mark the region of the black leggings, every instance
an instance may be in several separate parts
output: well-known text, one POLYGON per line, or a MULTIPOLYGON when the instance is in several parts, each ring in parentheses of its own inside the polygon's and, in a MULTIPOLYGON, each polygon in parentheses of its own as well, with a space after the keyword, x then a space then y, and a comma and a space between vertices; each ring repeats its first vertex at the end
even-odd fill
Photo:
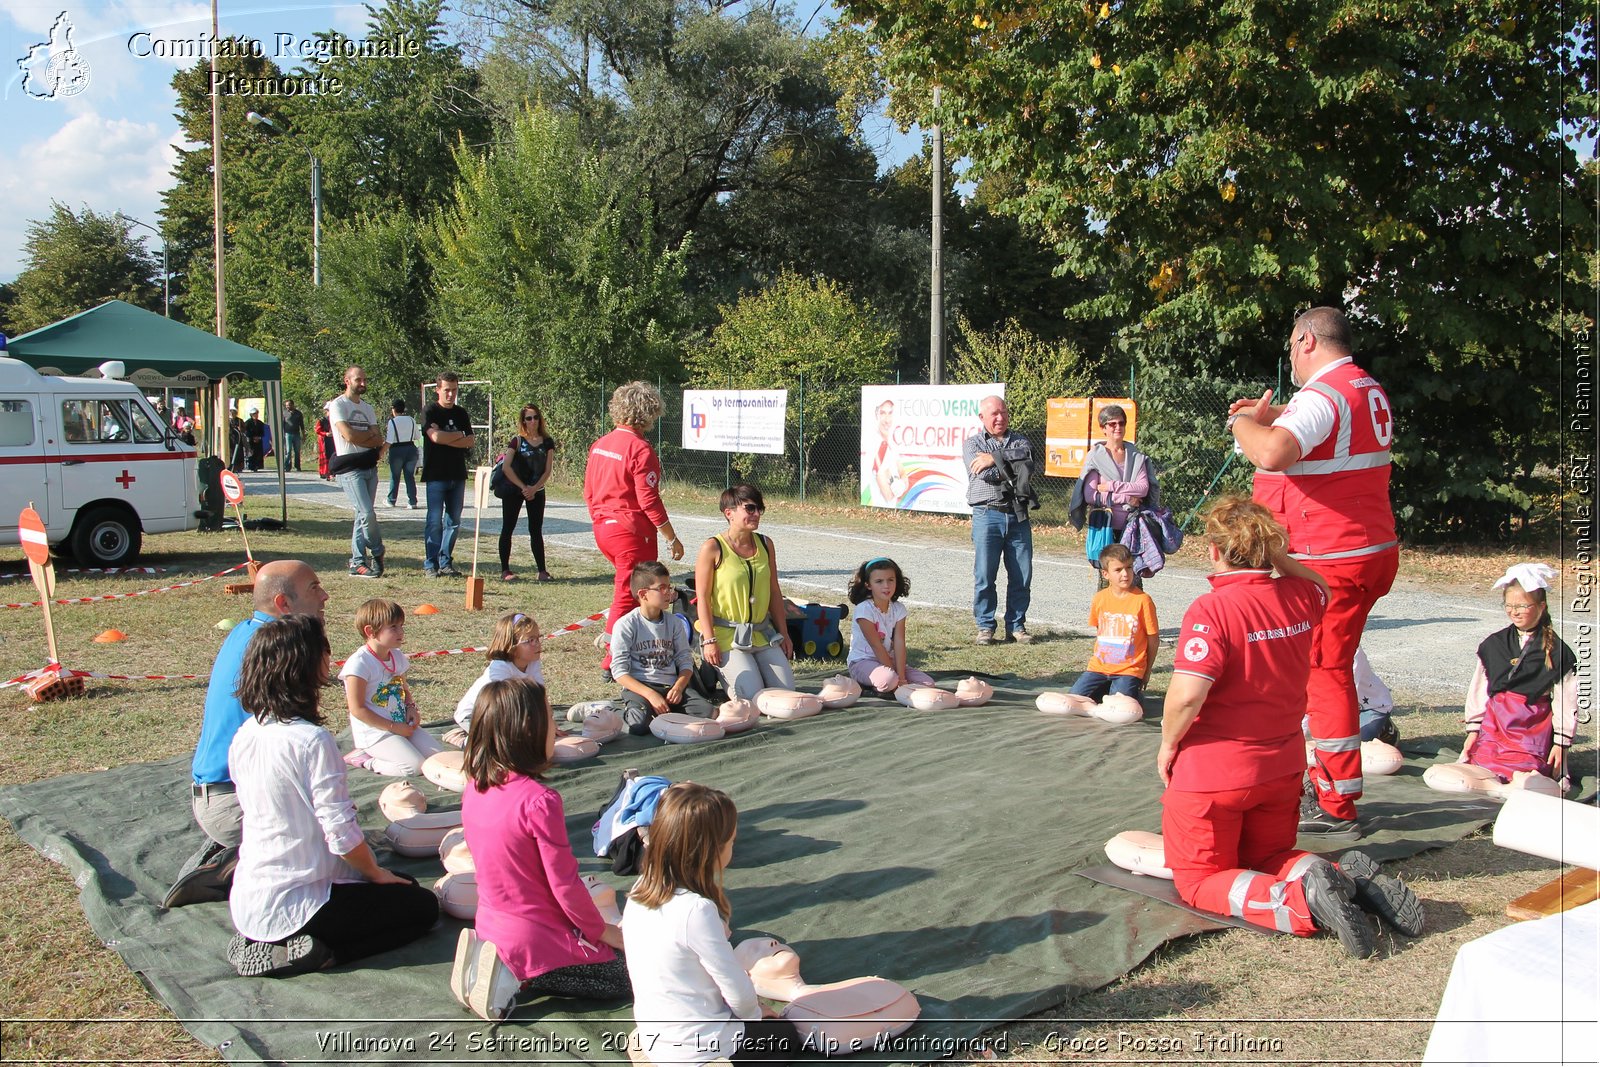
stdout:
POLYGON ((439 902, 434 892, 413 882, 407 884, 337 883, 332 886, 329 899, 295 935, 311 935, 331 948, 335 963, 341 965, 404 945, 419 938, 436 924, 439 914, 439 902))
POLYGON ((539 572, 547 571, 542 528, 546 503, 545 491, 541 489, 532 500, 526 501, 520 496, 502 500, 502 521, 499 539, 499 554, 503 572, 510 569, 509 564, 513 537, 518 517, 525 502, 527 506, 527 526, 536 567, 539 572))
POLYGON ((601 1000, 627 1000, 632 998, 632 987, 624 959, 619 955, 611 960, 592 964, 576 964, 543 973, 525 982, 522 988, 524 993, 601 1000))
POLYGON ((794 1023, 783 1018, 766 1018, 755 1021, 746 1021, 736 1049, 730 1059, 733 1064, 766 1063, 781 1064, 791 1062, 799 1052, 799 1035, 794 1023))

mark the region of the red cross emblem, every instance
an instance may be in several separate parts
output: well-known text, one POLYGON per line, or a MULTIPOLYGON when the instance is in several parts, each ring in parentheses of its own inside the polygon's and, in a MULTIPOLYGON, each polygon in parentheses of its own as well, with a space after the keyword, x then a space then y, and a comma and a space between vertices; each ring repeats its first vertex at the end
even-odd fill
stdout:
POLYGON ((1386 447, 1390 444, 1393 433, 1392 414, 1386 397, 1382 392, 1375 390, 1369 393, 1369 412, 1375 436, 1380 447, 1386 447))
POLYGON ((131 484, 137 480, 128 470, 124 469, 118 477, 113 479, 121 484, 123 489, 127 490, 131 484))

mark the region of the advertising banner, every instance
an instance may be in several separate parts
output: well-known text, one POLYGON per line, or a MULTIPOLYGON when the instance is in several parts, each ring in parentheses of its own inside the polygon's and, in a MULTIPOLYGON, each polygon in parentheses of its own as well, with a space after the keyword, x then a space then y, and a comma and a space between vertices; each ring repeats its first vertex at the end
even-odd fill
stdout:
POLYGON ((1047 401, 1045 475, 1076 479, 1082 473, 1085 456, 1095 443, 1104 440, 1104 433, 1099 424, 1099 411, 1113 404, 1123 407, 1127 418, 1126 441, 1136 443, 1138 405, 1129 398, 1111 398, 1052 398, 1047 401))
POLYGON ((979 417, 980 402, 990 395, 1004 396, 1005 384, 868 386, 862 388, 862 420, 860 441, 861 503, 869 506, 958 514, 970 512, 965 500, 968 478, 961 456, 966 437, 983 432, 979 417))
POLYGON ((726 452, 782 454, 784 450, 787 390, 685 390, 683 394, 682 448, 726 452))

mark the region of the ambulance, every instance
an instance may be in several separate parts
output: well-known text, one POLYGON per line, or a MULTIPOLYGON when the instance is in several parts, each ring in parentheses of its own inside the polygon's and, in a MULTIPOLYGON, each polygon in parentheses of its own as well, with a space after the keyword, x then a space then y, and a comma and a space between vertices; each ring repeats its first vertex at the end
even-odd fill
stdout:
POLYGON ((124 371, 116 360, 102 365, 102 378, 43 376, 21 360, 0 357, 0 546, 20 544, 17 521, 21 510, 30 503, 43 519, 51 545, 67 549, 85 567, 126 566, 138 556, 143 535, 195 529, 199 522, 196 451, 160 419, 134 384, 116 380, 124 371))

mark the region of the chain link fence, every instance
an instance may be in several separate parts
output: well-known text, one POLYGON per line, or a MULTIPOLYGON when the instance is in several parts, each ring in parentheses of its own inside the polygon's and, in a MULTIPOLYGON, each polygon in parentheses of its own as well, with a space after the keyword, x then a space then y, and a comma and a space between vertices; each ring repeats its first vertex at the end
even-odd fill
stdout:
MULTIPOLYGON (((733 454, 683 448, 683 386, 658 382, 666 408, 651 437, 668 480, 717 491, 742 479, 760 487, 767 496, 839 504, 860 504, 860 386, 854 382, 843 386, 799 380, 789 383, 787 449, 782 455, 733 454), (834 412, 830 418, 811 417, 818 409, 834 412)), ((1162 370, 1098 384, 1096 397, 1131 397, 1138 405, 1136 444, 1154 461, 1163 502, 1181 523, 1209 497, 1228 490, 1249 491, 1251 468, 1234 450, 1224 424, 1230 403, 1239 397, 1258 396, 1268 383, 1231 380, 1201 372, 1162 370)), ((560 422, 552 431, 564 445, 558 460, 558 479, 574 487, 580 483, 587 445, 611 428, 606 410, 611 392, 620 382, 601 382, 587 398, 562 397, 560 422)), ((1043 504, 1039 520, 1065 524, 1074 478, 1041 478, 1043 504)), ((1042 464, 1045 451, 1045 426, 1012 426, 1029 437, 1042 464)), ((703 382, 693 388, 714 388, 703 382)))

